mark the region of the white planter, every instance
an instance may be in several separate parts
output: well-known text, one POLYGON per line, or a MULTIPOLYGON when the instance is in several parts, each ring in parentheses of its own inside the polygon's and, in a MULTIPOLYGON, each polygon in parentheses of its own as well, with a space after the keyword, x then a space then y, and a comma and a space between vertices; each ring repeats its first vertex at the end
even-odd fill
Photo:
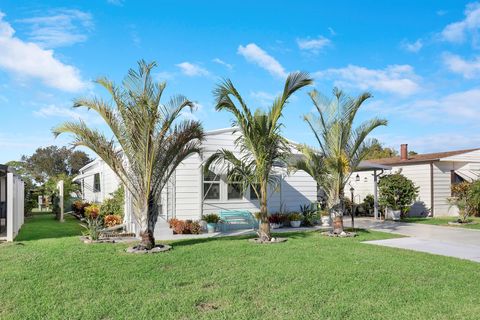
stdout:
POLYGON ((395 210, 388 208, 387 211, 388 218, 395 221, 399 221, 401 218, 401 210, 395 210))
POLYGON ((290 226, 294 228, 296 228, 300 227, 301 223, 301 221, 290 221, 290 226))
POLYGON ((331 220, 330 216, 322 216, 321 218, 322 226, 326 227, 330 226, 331 222, 331 220))
POLYGON ((273 229, 277 229, 281 227, 281 224, 277 223, 270 223, 270 228, 273 229))

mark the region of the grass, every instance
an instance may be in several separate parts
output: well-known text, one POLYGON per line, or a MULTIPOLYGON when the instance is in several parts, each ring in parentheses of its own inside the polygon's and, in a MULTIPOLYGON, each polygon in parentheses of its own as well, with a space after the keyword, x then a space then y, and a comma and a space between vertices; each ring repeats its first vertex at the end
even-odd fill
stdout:
POLYGON ((241 237, 174 241, 174 249, 168 253, 153 255, 135 255, 123 253, 127 244, 101 244, 87 245, 80 242, 77 236, 80 230, 69 217, 63 225, 44 214, 28 219, 15 243, 0 245, 0 273, 1 319, 259 319, 477 319, 480 311, 480 282, 475 280, 480 277, 480 266, 473 262, 409 251, 363 244, 363 240, 384 239, 392 235, 374 232, 361 232, 359 237, 343 239, 326 238, 315 232, 287 234, 289 240, 284 244, 264 245, 251 244, 241 237))
POLYGON ((472 229, 476 229, 480 230, 480 218, 476 217, 470 217, 469 220, 475 223, 474 224, 454 225, 449 225, 448 222, 456 221, 456 217, 438 217, 432 218, 412 217, 402 219, 402 222, 415 223, 435 225, 451 227, 456 227, 472 229))

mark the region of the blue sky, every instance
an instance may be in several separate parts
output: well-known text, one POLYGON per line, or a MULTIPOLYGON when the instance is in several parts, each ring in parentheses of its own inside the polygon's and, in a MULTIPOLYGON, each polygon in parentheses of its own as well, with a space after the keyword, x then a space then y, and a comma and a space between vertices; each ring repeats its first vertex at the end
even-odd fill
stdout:
MULTIPOLYGON (((94 126, 102 127, 101 121, 93 113, 71 108, 73 97, 104 94, 91 81, 105 74, 119 83, 130 67, 140 59, 157 61, 156 79, 168 81, 166 96, 182 93, 198 104, 198 111, 185 117, 200 118, 207 130, 230 126, 230 115, 214 111, 212 90, 221 78, 231 78, 251 107, 266 107, 281 89, 286 73, 298 70, 310 72, 315 80, 315 88, 328 95, 335 85, 354 95, 367 90, 374 95, 359 115, 359 121, 375 116, 387 118, 390 126, 376 131, 374 135, 387 145, 396 148, 403 142, 418 152, 442 151, 480 146, 480 3, 463 1, 364 1, 302 1, 291 2, 269 1, 160 1, 106 0, 76 2, 46 0, 41 2, 31 1, 1 0, 0 8, 0 163, 19 158, 23 154, 30 154, 39 146, 69 144, 68 136, 53 140, 51 128, 62 121, 81 118, 94 126)), ((295 141, 313 143, 313 136, 300 118, 313 109, 306 93, 313 87, 296 94, 285 110, 285 136, 295 141)))

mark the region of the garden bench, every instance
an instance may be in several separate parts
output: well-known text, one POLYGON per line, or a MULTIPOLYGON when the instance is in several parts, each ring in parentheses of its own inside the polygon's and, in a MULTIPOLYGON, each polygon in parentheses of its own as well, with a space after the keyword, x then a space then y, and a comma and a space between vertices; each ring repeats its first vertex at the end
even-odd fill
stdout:
POLYGON ((222 232, 230 230, 247 229, 252 228, 250 229, 255 229, 258 224, 256 220, 253 216, 251 212, 247 211, 233 210, 228 210, 224 211, 220 211, 219 215, 221 220, 221 224, 220 224, 222 232))

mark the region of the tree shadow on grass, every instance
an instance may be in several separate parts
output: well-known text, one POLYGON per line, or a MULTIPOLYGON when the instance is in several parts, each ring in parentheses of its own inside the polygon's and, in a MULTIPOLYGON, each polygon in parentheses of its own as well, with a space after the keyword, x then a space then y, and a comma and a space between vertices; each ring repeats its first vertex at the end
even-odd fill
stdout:
POLYGON ((26 218, 25 222, 15 240, 16 241, 27 241, 44 239, 59 238, 78 236, 82 234, 82 228, 79 221, 70 215, 65 215, 65 222, 60 222, 56 220, 53 214, 41 213, 43 214, 35 214, 26 218))
MULTIPOLYGON (((222 236, 218 236, 207 238, 196 238, 192 239, 176 240, 170 243, 175 247, 188 246, 198 244, 208 243, 213 242, 246 240, 257 237, 257 234, 247 234, 249 235, 222 236)), ((294 231, 290 232, 285 232, 277 233, 273 232, 272 235, 274 237, 279 237, 291 239, 299 239, 308 237, 313 235, 315 231, 303 231, 297 232, 294 231)))

